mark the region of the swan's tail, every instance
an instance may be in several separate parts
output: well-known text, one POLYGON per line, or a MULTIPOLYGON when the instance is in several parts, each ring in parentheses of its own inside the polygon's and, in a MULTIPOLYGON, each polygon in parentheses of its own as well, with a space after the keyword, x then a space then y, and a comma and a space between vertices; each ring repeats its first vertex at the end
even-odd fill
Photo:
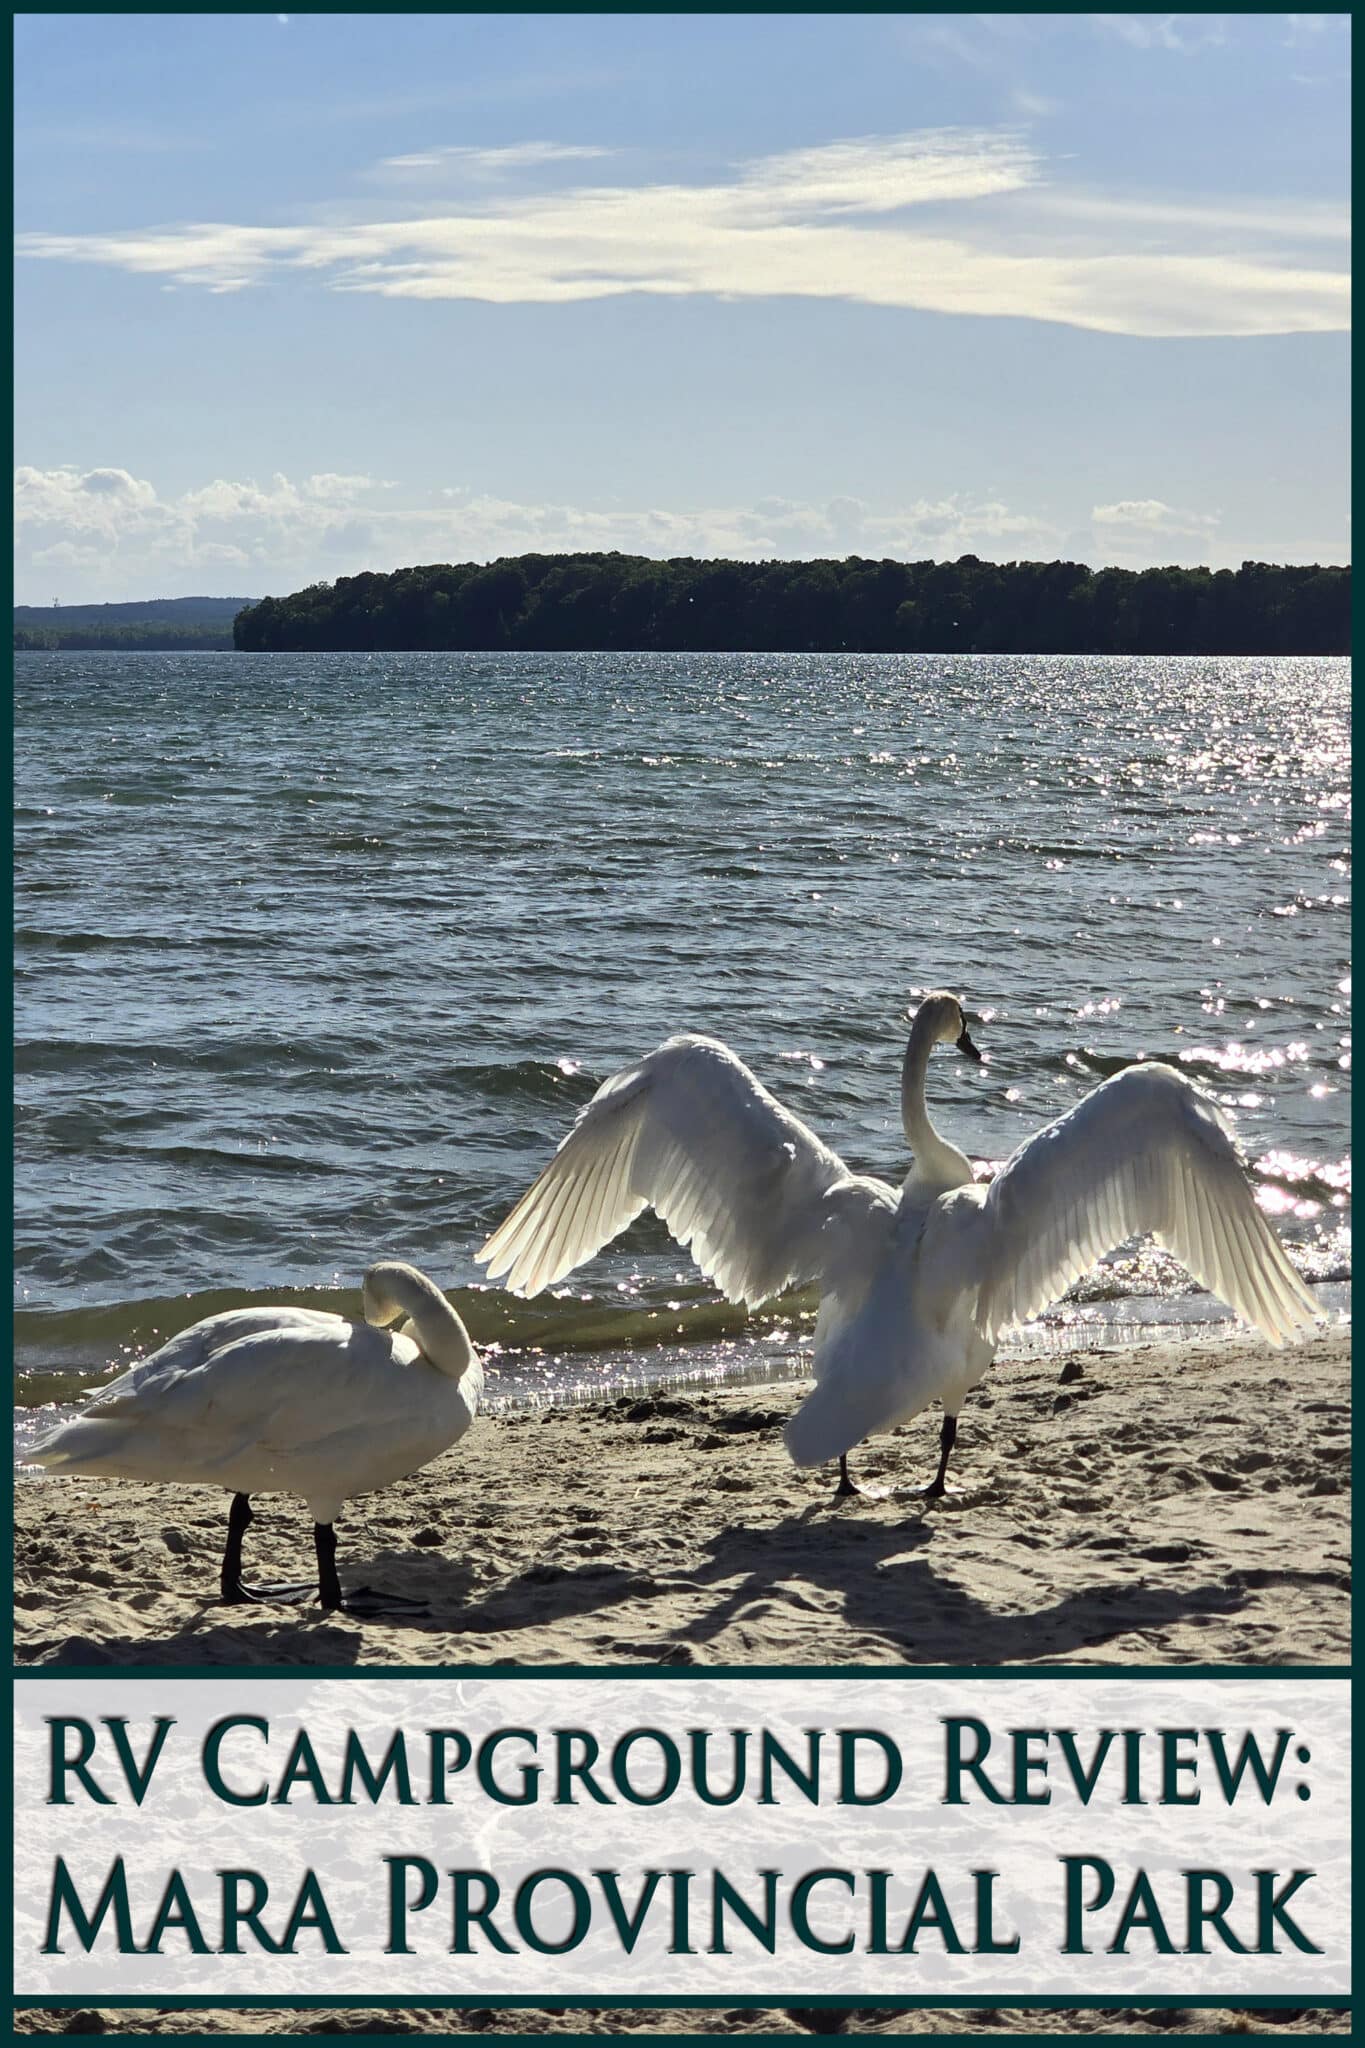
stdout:
POLYGON ((784 1440, 790 1456, 798 1468, 819 1465, 838 1457, 851 1448, 858 1439, 857 1431, 846 1432, 837 1427, 839 1418, 831 1403, 817 1401, 822 1389, 818 1388, 789 1419, 784 1430, 784 1440))
POLYGON ((905 1420, 916 1410, 907 1400, 904 1385, 893 1385, 887 1379, 861 1384, 835 1378, 820 1381, 785 1425, 784 1442, 796 1466, 805 1467, 826 1463, 845 1454, 865 1437, 905 1420))
POLYGON ((77 1417, 40 1437, 26 1453, 26 1462, 40 1465, 51 1471, 76 1476, 138 1476, 135 1452, 137 1433, 126 1425, 77 1417))

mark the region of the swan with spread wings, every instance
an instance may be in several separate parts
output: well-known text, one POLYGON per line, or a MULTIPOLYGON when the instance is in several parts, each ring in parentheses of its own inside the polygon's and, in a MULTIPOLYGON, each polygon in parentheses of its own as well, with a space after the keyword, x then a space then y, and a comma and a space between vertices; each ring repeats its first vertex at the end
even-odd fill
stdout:
POLYGON ((1154 1060, 1123 1069, 1019 1148, 989 1185, 976 1184, 968 1157, 935 1130, 924 1100, 930 1053, 942 1043, 980 1061, 955 994, 932 991, 914 1013, 902 1070, 901 1117, 914 1162, 901 1188, 854 1173, 719 1040, 678 1035, 601 1087, 542 1173, 476 1255, 511 1292, 531 1297, 583 1264, 650 1206, 726 1297, 753 1306, 797 1283, 815 1283, 820 1295, 812 1361, 816 1384, 786 1425, 785 1442, 798 1467, 840 1460, 839 1498, 853 1491, 846 1455, 861 1439, 908 1421, 937 1399, 944 1409, 938 1469, 924 1496, 941 1497, 962 1403, 989 1366, 1003 1332, 1040 1312, 1107 1253, 1138 1233, 1151 1233, 1205 1286, 1278 1347, 1313 1325, 1316 1305, 1256 1203, 1220 1108, 1180 1072, 1154 1060))

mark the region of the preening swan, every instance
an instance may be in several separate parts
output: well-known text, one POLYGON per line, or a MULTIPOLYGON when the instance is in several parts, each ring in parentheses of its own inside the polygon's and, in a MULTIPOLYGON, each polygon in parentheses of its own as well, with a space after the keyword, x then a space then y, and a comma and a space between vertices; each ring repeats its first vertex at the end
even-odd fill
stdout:
POLYGON ((718 1040, 678 1035, 601 1087, 542 1174, 476 1255, 511 1292, 530 1296, 560 1280, 651 1206, 711 1280, 731 1299, 753 1305, 798 1282, 816 1282, 821 1300, 814 1336, 815 1387, 786 1426, 786 1445, 799 1467, 840 1459, 840 1495, 852 1491, 845 1456, 862 1438, 909 1420, 937 1398, 944 1410, 938 1470, 925 1495, 941 1497, 961 1403, 989 1366, 1003 1331, 1038 1313, 1107 1253, 1137 1233, 1150 1232, 1200 1280, 1277 1347, 1313 1324, 1316 1306, 1254 1201, 1225 1121, 1213 1101, 1172 1067, 1151 1061, 1119 1072, 1020 1148, 988 1187, 974 1183, 969 1159, 935 1130, 925 1104, 925 1077, 934 1045, 948 1042, 979 1061, 956 996, 931 992, 915 1013, 902 1068, 901 1112, 914 1163, 901 1189, 853 1173, 718 1040))
POLYGON ((364 1273, 364 1322, 289 1305, 231 1311, 200 1320, 97 1394, 77 1417, 39 1439, 29 1456, 58 1473, 221 1485, 234 1492, 220 1577, 226 1603, 304 1595, 311 1587, 253 1589, 242 1580, 242 1544, 253 1492, 283 1490, 301 1493, 313 1517, 320 1601, 324 1608, 371 1613, 400 1603, 364 1588, 343 1598, 336 1568, 335 1520, 344 1501, 411 1474, 458 1440, 471 1424, 483 1390, 483 1367, 460 1318, 434 1282, 408 1263, 382 1260, 364 1273))

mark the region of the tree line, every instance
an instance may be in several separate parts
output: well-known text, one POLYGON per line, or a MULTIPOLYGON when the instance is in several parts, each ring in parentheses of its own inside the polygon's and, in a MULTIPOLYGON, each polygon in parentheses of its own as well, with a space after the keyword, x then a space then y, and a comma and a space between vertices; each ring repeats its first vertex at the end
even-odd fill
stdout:
POLYGON ((797 561, 661 560, 614 553, 509 556, 487 564, 438 564, 315 583, 286 597, 265 599, 237 613, 233 629, 236 648, 246 651, 792 651, 1175 654, 1343 654, 1349 651, 1350 569, 1244 562, 1237 571, 1200 568, 1092 569, 1072 561, 989 563, 969 554, 951 562, 846 559, 797 561))
POLYGON ((238 597, 189 596, 87 604, 40 606, 15 604, 13 614, 15 651, 211 651, 232 649, 233 618, 249 599, 238 597))
POLYGON ((150 625, 109 627, 35 628, 18 626, 14 627, 14 651, 134 651, 187 652, 231 651, 235 645, 231 628, 216 627, 194 628, 150 625))

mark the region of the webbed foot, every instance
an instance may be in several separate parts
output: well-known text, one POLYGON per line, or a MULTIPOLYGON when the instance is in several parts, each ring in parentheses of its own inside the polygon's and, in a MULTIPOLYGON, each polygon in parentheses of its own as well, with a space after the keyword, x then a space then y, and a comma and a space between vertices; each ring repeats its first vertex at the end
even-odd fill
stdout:
POLYGON ((222 1583, 222 1600, 225 1605, 251 1604, 298 1603, 312 1598, 316 1590, 312 1583, 251 1586, 239 1578, 230 1581, 225 1577, 222 1583))
POLYGON ((427 1602, 376 1588, 361 1586, 340 1595, 339 1599, 323 1599, 324 1609, 329 1612, 338 1611, 361 1618, 382 1618, 387 1615, 396 1618, 429 1616, 432 1611, 427 1602))
POLYGON ((891 1498, 895 1489, 865 1485, 852 1481, 848 1471, 846 1454, 839 1459, 840 1479, 830 1505, 836 1505, 843 1500, 853 1497, 876 1501, 891 1498))

